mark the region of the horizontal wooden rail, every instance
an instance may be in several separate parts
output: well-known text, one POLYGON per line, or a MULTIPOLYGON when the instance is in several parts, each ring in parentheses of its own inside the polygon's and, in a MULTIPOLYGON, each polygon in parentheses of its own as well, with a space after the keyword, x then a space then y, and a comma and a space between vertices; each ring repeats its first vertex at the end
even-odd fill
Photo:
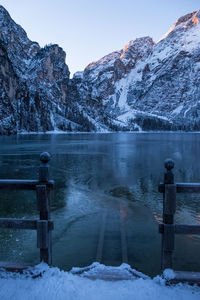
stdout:
MULTIPOLYGON (((200 193, 200 183, 178 183, 174 184, 176 185, 176 192, 179 193, 200 193)), ((164 183, 160 183, 158 189, 158 190, 160 193, 164 193, 165 191, 165 185, 164 183)))
MULTIPOLYGON (((0 221, 0 228, 18 229, 22 229, 37 230, 38 226, 38 225, 41 221, 39 220, 21 219, 3 218, 1 218, 0 221)), ((41 222, 47 222, 48 224, 48 230, 53 230, 54 224, 53 226, 53 221, 43 221, 41 222)))
POLYGON ((167 281, 173 284, 181 282, 186 282, 194 284, 195 283, 200 283, 200 272, 196 272, 182 271, 173 271, 174 275, 174 278, 167 281))
POLYGON ((177 234, 191 234, 200 235, 200 225, 194 225, 178 224, 167 224, 160 223, 159 226, 159 233, 164 233, 165 228, 170 228, 168 227, 174 228, 174 233, 177 234))
POLYGON ((41 184, 45 184, 47 187, 52 188, 53 188, 54 184, 54 181, 52 180, 50 180, 44 183, 40 181, 36 180, 15 180, 11 179, 11 180, 6 179, 6 180, 1 179, 0 182, 0 189, 7 188, 17 189, 32 190, 36 190, 36 186, 41 184))

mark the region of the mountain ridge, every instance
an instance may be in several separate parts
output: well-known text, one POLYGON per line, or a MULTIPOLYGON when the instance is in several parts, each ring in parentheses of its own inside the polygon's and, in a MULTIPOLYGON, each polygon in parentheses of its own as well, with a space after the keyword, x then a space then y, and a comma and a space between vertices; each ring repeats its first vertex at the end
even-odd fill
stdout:
POLYGON ((95 62, 90 63, 82 72, 76 72, 71 80, 69 77, 70 73, 65 61, 66 53, 57 45, 48 45, 41 49, 38 43, 29 40, 23 28, 12 20, 8 12, 0 5, 0 93, 1 97, 0 108, 0 134, 7 134, 23 132, 54 131, 93 131, 100 132, 111 131, 172 130, 200 130, 200 11, 198 10, 179 18, 161 40, 156 43, 149 37, 138 38, 133 41, 129 41, 121 50, 112 52, 95 62))

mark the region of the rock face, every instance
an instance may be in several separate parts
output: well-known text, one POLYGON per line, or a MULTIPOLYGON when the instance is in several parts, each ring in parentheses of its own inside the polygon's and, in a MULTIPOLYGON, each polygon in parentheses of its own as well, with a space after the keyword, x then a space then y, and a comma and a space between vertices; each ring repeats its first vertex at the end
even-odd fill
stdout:
MULTIPOLYGON (((88 130, 89 124, 88 118, 83 114, 81 106, 74 99, 78 94, 76 88, 69 79, 69 72, 68 67, 65 63, 65 52, 57 45, 49 45, 43 48, 39 47, 38 43, 29 40, 24 30, 12 20, 7 11, 0 5, 0 57, 1 61, 0 72, 0 93, 1 97, 0 104, 0 133, 4 134, 15 133, 22 131, 31 131, 72 130, 88 130)), ((93 126, 91 123, 91 130, 93 126)))
POLYGON ((71 80, 69 77, 70 73, 65 61, 65 52, 57 45, 50 45, 40 48, 39 44, 29 40, 24 30, 13 21, 6 10, 0 5, 0 122, 0 133, 5 134, 21 132, 62 130, 67 131, 98 131, 129 130, 200 130, 200 10, 179 18, 167 34, 156 44, 150 37, 139 38, 128 43, 122 50, 113 52, 99 60, 88 65, 83 72, 77 72, 71 80))
POLYGON ((120 116, 125 112, 131 110, 131 108, 127 103, 126 99, 120 99, 131 82, 130 79, 131 72, 136 68, 139 63, 145 61, 152 52, 154 44, 153 40, 149 36, 131 41, 120 51, 114 52, 104 57, 98 61, 87 66, 82 74, 79 73, 74 75, 74 78, 82 76, 79 84, 77 84, 81 101, 87 106, 87 114, 89 115, 99 123, 97 124, 103 124, 105 128, 112 130, 132 130, 139 127, 120 120, 120 116))
POLYGON ((97 115, 102 116, 103 114, 104 122, 109 128, 119 130, 200 130, 200 26, 199 22, 200 18, 200 10, 179 18, 167 34, 156 44, 148 37, 137 39, 128 43, 122 51, 111 53, 100 60, 87 66, 82 75, 82 80, 79 86, 80 97, 88 102, 89 107, 92 107, 91 102, 96 108, 100 105, 100 113, 97 113, 97 109, 93 109, 97 115))

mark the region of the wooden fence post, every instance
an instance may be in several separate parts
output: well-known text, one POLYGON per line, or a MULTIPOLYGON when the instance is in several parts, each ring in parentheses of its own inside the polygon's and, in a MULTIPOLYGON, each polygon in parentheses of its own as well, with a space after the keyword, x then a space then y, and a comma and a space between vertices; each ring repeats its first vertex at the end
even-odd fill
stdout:
POLYGON ((39 249, 40 247, 40 261, 43 261, 50 265, 52 264, 52 241, 51 230, 49 230, 49 226, 50 214, 50 189, 47 184, 49 180, 49 166, 48 162, 50 161, 50 155, 48 152, 45 152, 41 153, 40 158, 41 163, 39 169, 39 183, 36 187, 37 197, 37 206, 40 213, 40 221, 38 221, 37 228, 37 245, 39 249))
POLYGON ((174 247, 174 216, 176 208, 176 186, 174 183, 174 175, 172 171, 174 167, 174 161, 170 159, 166 159, 164 165, 166 169, 166 171, 164 175, 164 182, 163 205, 163 218, 164 230, 162 236, 162 241, 161 266, 162 270, 166 269, 167 268, 172 268, 173 253, 174 247))

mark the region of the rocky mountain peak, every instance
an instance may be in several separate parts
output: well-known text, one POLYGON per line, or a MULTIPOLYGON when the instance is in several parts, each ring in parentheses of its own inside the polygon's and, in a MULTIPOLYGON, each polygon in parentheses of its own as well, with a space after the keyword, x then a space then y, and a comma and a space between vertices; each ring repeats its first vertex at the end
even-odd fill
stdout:
POLYGON ((92 71, 97 68, 110 65, 110 64, 114 64, 113 63, 116 59, 120 58, 120 56, 122 52, 122 50, 118 51, 115 51, 107 55, 106 55, 100 59, 95 62, 93 62, 87 65, 84 71, 86 73, 92 71))
POLYGON ((195 11, 191 13, 185 15, 181 17, 176 21, 175 26, 175 27, 180 25, 187 26, 193 26, 198 24, 199 23, 200 15, 200 10, 196 10, 198 11, 195 11))
POLYGON ((185 15, 179 18, 172 26, 169 30, 161 39, 162 40, 168 37, 168 36, 173 37, 174 35, 181 34, 195 28, 197 24, 199 28, 200 14, 200 10, 198 10, 191 13, 185 15))
POLYGON ((47 45, 43 48, 39 49, 37 53, 32 59, 29 64, 29 69, 27 74, 30 76, 26 77, 26 79, 28 79, 32 81, 34 80, 42 82, 43 81, 47 83, 52 83, 60 80, 67 79, 68 81, 70 73, 68 67, 65 62, 66 54, 63 50, 62 48, 55 44, 53 45, 47 45))
POLYGON ((5 43, 10 43, 19 41, 25 43, 23 44, 28 43, 30 42, 25 31, 20 25, 16 24, 14 20, 13 20, 8 12, 4 7, 0 5, 0 35, 1 39, 5 41, 5 43))
POLYGON ((73 120, 78 122, 78 118, 84 121, 84 117, 79 112, 79 108, 76 103, 68 101, 72 92, 76 96, 76 88, 71 86, 69 82, 69 69, 65 62, 66 55, 62 48, 57 45, 48 45, 41 49, 39 44, 30 40, 22 27, 14 22, 7 11, 0 5, 0 59, 1 63, 0 74, 0 94, 1 98, 0 105, 0 133, 15 133, 22 130, 29 131, 43 131, 60 129, 63 130, 77 128, 83 128, 73 120))
POLYGON ((88 74, 88 72, 94 71, 94 69, 101 68, 105 66, 106 68, 109 66, 114 65, 115 61, 119 59, 123 62, 123 58, 126 65, 128 63, 125 60, 132 60, 136 61, 147 56, 151 53, 152 48, 155 44, 151 37, 142 37, 142 38, 138 38, 134 40, 129 41, 121 50, 117 51, 115 51, 107 55, 95 62, 90 63, 85 69, 83 73, 88 74))
POLYGON ((90 81, 98 78, 99 81, 103 81, 100 78, 106 79, 106 72, 109 79, 116 81, 122 78, 126 74, 134 67, 138 60, 144 59, 150 54, 155 43, 153 42, 152 38, 148 37, 142 37, 135 40, 129 41, 124 47, 124 48, 118 51, 115 51, 107 55, 95 62, 90 63, 85 69, 83 73, 83 78, 90 81))
POLYGON ((0 43, 6 47, 8 56, 11 61, 12 61, 15 72, 21 77, 26 71, 27 67, 27 63, 33 56, 37 54, 37 53, 40 48, 38 43, 29 40, 26 33, 22 27, 14 22, 8 13, 3 6, 0 6, 0 43))
POLYGON ((14 22, 4 7, 0 5, 0 44, 6 48, 7 54, 11 62, 16 73, 22 81, 27 82, 40 81, 40 85, 43 81, 49 84, 58 80, 69 79, 69 70, 65 62, 66 55, 62 48, 57 45, 48 45, 43 48, 40 48, 39 44, 30 40, 22 27, 14 22))
POLYGON ((143 38, 138 38, 134 40, 128 42, 124 47, 121 54, 120 58, 130 59, 134 59, 137 57, 141 58, 149 55, 155 43, 154 42, 151 37, 141 37, 143 38))
POLYGON ((2 19, 4 17, 9 18, 10 16, 7 10, 1 5, 0 6, 0 13, 2 19))

